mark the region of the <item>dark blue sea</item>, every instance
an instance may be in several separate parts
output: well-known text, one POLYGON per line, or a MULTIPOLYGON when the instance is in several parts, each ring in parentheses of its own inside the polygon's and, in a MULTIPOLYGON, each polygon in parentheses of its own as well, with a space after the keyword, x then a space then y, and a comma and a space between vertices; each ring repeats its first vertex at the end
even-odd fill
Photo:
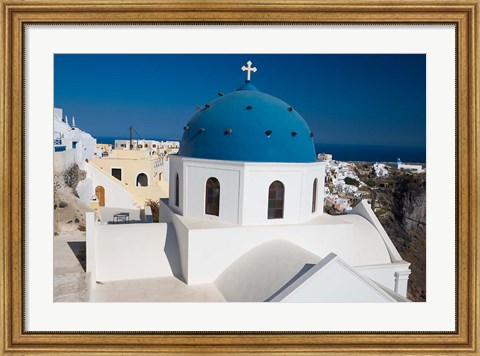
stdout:
MULTIPOLYGON (((383 162, 396 162, 399 157, 404 163, 426 163, 426 147, 420 147, 377 146, 359 145, 329 144, 316 143, 315 148, 317 153, 328 153, 332 154, 334 160, 347 161, 383 162)), ((114 139, 127 139, 129 138, 109 137, 97 137, 97 142, 99 143, 114 144, 114 139)), ((145 138, 148 139, 164 141, 171 140, 179 140, 177 139, 153 138, 145 138)))
MULTIPOLYGON (((97 143, 111 144, 113 145, 115 140, 129 140, 129 137, 115 137, 97 136, 96 139, 97 139, 97 143)), ((150 140, 165 141, 179 141, 179 139, 165 138, 161 138, 157 137, 153 138, 146 137, 142 137, 142 139, 150 140)), ((134 136, 133 141, 137 140, 136 136, 135 138, 134 136)))
POLYGON ((316 143, 315 148, 317 153, 328 153, 332 154, 334 160, 345 161, 385 162, 396 162, 399 157, 403 163, 426 163, 426 148, 424 147, 383 146, 353 145, 326 144, 316 143))

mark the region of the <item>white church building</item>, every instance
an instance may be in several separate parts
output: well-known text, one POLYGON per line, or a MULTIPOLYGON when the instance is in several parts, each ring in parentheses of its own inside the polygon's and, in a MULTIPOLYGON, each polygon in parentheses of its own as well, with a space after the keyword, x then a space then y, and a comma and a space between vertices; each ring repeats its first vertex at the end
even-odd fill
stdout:
POLYGON ((397 169, 410 171, 416 173, 423 173, 426 171, 425 170, 421 164, 406 164, 402 162, 400 158, 398 158, 397 163, 397 169))
MULTIPOLYGON (((331 216, 323 212, 325 172, 326 162, 316 160, 313 134, 302 116, 292 107, 279 99, 258 90, 250 80, 251 72, 257 72, 250 61, 241 69, 247 72, 247 81, 234 92, 219 96, 196 113, 185 126, 178 154, 170 156, 169 199, 161 199, 159 228, 150 228, 155 237, 148 239, 146 229, 142 230, 143 253, 134 235, 130 247, 127 239, 122 240, 125 259, 120 263, 136 270, 124 275, 111 270, 121 262, 103 263, 101 255, 110 248, 103 237, 114 232, 107 226, 97 229, 92 219, 87 222, 87 255, 87 272, 92 274, 91 288, 97 288, 99 279, 102 283, 115 280, 166 277, 178 278, 187 286, 210 285, 228 302, 397 302, 406 301, 410 263, 403 260, 367 202, 362 200, 348 215, 331 216)), ((142 227, 128 226, 131 235, 142 227)))

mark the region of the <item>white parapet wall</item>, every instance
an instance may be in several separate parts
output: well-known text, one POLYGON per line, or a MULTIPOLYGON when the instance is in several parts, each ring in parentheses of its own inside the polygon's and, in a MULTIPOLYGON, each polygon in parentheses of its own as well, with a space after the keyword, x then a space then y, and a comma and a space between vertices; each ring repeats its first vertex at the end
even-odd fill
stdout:
POLYGON ((54 172, 58 173, 63 172, 71 167, 75 164, 75 151, 73 150, 65 150, 67 151, 55 152, 54 153, 54 172))
POLYGON ((409 270, 410 263, 403 261, 383 265, 361 266, 357 266, 356 270, 366 277, 388 288, 392 291, 404 297, 407 297, 407 289, 408 279, 411 271, 409 270))
POLYGON ((188 236, 189 236, 187 227, 184 225, 180 219, 180 216, 174 213, 170 209, 168 205, 168 199, 160 199, 159 216, 159 220, 163 223, 168 223, 168 225, 174 227, 175 238, 176 240, 177 255, 179 259, 179 274, 183 280, 183 281, 187 282, 188 272, 188 252, 189 248, 188 243, 188 236))
POLYGON ((372 224, 378 232, 382 238, 386 246, 390 256, 393 262, 399 262, 403 260, 383 227, 368 203, 367 200, 363 200, 355 206, 349 214, 362 216, 364 218, 372 224))
POLYGON ((145 223, 153 223, 153 216, 151 207, 149 205, 145 205, 143 210, 140 211, 140 213, 141 221, 145 223))
POLYGON ((86 212, 86 270, 87 288, 88 292, 87 299, 90 300, 92 290, 94 289, 96 280, 96 262, 97 260, 95 250, 96 252, 95 243, 95 231, 96 225, 94 212, 86 212))
POLYGON ((93 213, 87 213, 87 273, 90 273, 92 287, 98 282, 122 280, 167 277, 173 276, 172 270, 164 250, 166 245, 167 229, 167 224, 163 223, 157 224, 116 224, 112 225, 98 224, 94 221, 93 213))

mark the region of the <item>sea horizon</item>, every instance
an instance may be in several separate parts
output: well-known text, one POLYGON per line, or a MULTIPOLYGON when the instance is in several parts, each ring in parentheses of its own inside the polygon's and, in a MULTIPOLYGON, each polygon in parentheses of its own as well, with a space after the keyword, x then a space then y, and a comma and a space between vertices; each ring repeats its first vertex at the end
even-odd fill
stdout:
MULTIPOLYGON (((399 157, 405 163, 426 163, 426 147, 408 147, 400 146, 378 145, 343 144, 315 143, 316 154, 323 153, 332 154, 334 160, 343 161, 383 162, 396 162, 399 157)), ((119 137, 97 136, 97 143, 114 144, 114 140, 128 140, 128 137, 119 137)), ((169 141, 180 141, 179 139, 165 138, 147 138, 141 138, 146 140, 169 141)))
POLYGON ((317 154, 322 153, 332 154, 333 160, 346 161, 382 162, 396 162, 400 158, 403 163, 417 163, 426 164, 426 147, 410 147, 400 146, 378 145, 366 145, 344 144, 335 144, 315 143, 315 149, 317 154))

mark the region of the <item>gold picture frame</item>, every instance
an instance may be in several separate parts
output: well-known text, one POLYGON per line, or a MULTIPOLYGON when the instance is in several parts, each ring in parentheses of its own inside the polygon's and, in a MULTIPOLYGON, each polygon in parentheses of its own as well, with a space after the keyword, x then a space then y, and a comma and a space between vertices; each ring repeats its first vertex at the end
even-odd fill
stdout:
POLYGON ((211 353, 242 354, 257 353, 280 354, 386 354, 444 354, 478 355, 480 297, 478 271, 480 267, 478 250, 479 222, 479 187, 478 162, 480 125, 479 114, 480 89, 479 63, 480 0, 441 1, 419 0, 391 3, 373 0, 289 0, 285 1, 267 0, 260 3, 225 0, 207 2, 172 0, 149 2, 130 0, 88 0, 84 2, 68 0, 1 0, 1 63, 2 79, 0 144, 2 171, 1 195, 2 199, 0 254, 1 261, 0 288, 1 353, 7 355, 94 353, 102 354, 157 353, 211 353), (24 150, 22 139, 24 131, 23 108, 23 30, 26 23, 155 23, 351 23, 372 24, 376 23, 405 24, 431 23, 455 25, 457 46, 457 97, 457 201, 457 326, 455 332, 435 333, 424 332, 388 333, 312 333, 228 332, 118 333, 28 332, 24 331, 23 276, 23 187, 24 175, 22 157, 24 150))

